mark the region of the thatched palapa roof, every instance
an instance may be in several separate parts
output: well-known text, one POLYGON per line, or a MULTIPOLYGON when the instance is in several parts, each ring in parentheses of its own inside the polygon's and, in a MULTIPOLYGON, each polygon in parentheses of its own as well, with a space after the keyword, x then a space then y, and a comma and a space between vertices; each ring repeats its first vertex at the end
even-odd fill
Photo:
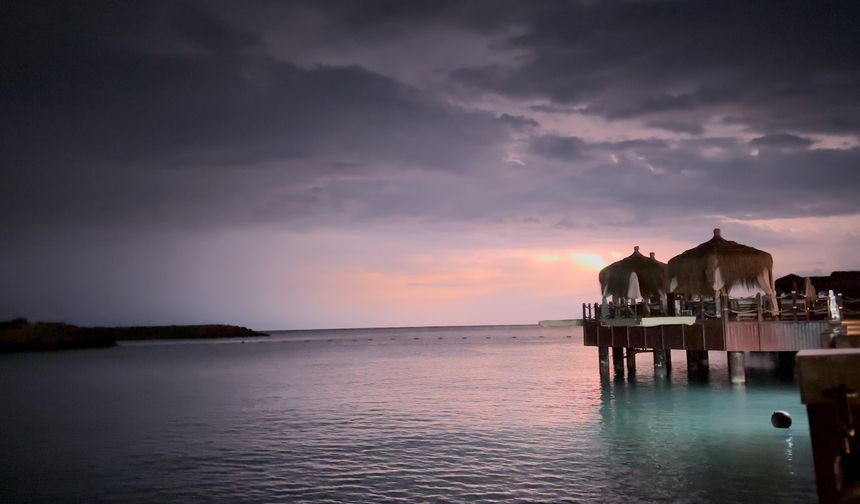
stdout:
POLYGON ((665 278, 666 265, 655 259, 652 252, 651 257, 647 257, 639 252, 639 247, 635 246, 633 254, 606 267, 599 272, 599 279, 604 296, 611 295, 615 297, 628 297, 631 273, 635 273, 638 278, 639 290, 644 297, 649 297, 665 293, 666 277, 665 278))
POLYGON ((715 229, 712 239, 674 257, 668 263, 668 277, 675 292, 682 292, 689 295, 701 295, 712 296, 716 290, 730 291, 735 286, 744 286, 750 288, 761 288, 767 292, 773 292, 773 279, 772 275, 773 259, 769 253, 722 238, 719 229, 715 229))

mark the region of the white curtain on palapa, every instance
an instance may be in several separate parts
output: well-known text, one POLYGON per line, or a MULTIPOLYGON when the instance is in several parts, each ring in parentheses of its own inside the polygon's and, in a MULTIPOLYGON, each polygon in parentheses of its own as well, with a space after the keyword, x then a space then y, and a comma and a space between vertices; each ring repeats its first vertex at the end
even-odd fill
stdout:
MULTIPOLYGON (((772 281, 769 269, 763 269, 756 280, 759 289, 763 291, 770 299, 771 303, 771 314, 778 317, 779 311, 779 306, 778 301, 772 281)), ((719 291, 726 287, 726 294, 730 293, 731 286, 726 286, 716 259, 709 261, 709 270, 705 272, 715 292, 719 291)))
POLYGON ((635 272, 631 272, 629 279, 627 293, 627 298, 635 301, 643 298, 642 297, 638 276, 635 272))
POLYGON ((707 272, 709 280, 712 286, 713 291, 717 292, 721 290, 725 285, 719 266, 714 258, 709 263, 709 268, 707 272))
POLYGON ((812 283, 810 277, 806 277, 804 283, 804 296, 808 303, 814 303, 817 299, 817 292, 812 283))
POLYGON ((763 269, 757 279, 758 287, 771 299, 771 313, 774 317, 779 315, 779 305, 772 279, 769 269, 763 269))

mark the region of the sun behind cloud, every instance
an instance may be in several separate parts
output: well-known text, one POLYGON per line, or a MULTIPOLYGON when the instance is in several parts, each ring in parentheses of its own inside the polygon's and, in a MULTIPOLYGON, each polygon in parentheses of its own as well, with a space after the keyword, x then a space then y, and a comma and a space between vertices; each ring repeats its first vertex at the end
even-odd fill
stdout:
POLYGON ((567 255, 568 257, 577 264, 585 268, 597 271, 608 265, 601 255, 596 253, 578 252, 574 252, 567 255))

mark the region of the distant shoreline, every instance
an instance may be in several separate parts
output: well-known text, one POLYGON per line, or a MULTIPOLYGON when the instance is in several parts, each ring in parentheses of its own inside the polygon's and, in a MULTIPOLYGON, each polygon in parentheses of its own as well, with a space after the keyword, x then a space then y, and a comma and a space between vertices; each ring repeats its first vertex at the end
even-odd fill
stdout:
POLYGON ((62 323, 38 322, 32 323, 25 319, 21 318, 0 323, 0 353, 70 350, 74 349, 105 348, 115 346, 119 341, 227 338, 238 338, 268 336, 268 334, 240 326, 220 324, 111 327, 83 327, 62 323))
POLYGON ((535 323, 518 323, 516 324, 496 324, 448 325, 410 326, 378 326, 356 327, 307 328, 273 329, 264 330, 265 333, 279 332, 314 332, 355 331, 388 330, 412 330, 416 329, 427 330, 442 330, 455 328, 478 329, 482 329, 513 327, 523 327, 523 328, 540 326, 535 323))

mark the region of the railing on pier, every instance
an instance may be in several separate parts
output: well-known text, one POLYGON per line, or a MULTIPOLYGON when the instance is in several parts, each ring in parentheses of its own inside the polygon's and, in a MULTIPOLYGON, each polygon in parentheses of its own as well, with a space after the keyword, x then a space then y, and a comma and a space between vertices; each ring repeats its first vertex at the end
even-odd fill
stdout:
MULTIPOLYGON (((832 327, 827 313, 813 313, 801 304, 795 296, 786 297, 789 301, 781 316, 773 317, 758 295, 753 306, 745 305, 722 295, 718 300, 707 303, 703 300, 682 304, 681 313, 697 316, 694 324, 688 326, 681 323, 649 327, 638 322, 645 317, 630 316, 639 310, 609 305, 584 303, 582 308, 585 346, 741 352, 786 352, 826 347, 828 343, 822 335, 832 327), (622 318, 631 320, 630 325, 606 324, 600 322, 608 319, 622 318)), ((837 301, 841 308, 841 296, 837 301)))
MULTIPOLYGON (((819 296, 812 302, 794 292, 777 298, 779 303, 778 315, 774 315, 769 299, 758 294, 754 297, 734 298, 722 295, 715 299, 705 299, 687 300, 679 296, 669 299, 665 313, 659 303, 649 303, 645 301, 631 304, 625 303, 614 304, 582 303, 582 320, 646 317, 652 315, 662 316, 691 315, 701 320, 722 318, 734 321, 761 321, 770 320, 797 321, 827 320, 831 318, 830 300, 828 296, 819 296)), ((860 314, 860 300, 845 298, 840 294, 835 294, 835 301, 842 318, 857 318, 860 314)))

